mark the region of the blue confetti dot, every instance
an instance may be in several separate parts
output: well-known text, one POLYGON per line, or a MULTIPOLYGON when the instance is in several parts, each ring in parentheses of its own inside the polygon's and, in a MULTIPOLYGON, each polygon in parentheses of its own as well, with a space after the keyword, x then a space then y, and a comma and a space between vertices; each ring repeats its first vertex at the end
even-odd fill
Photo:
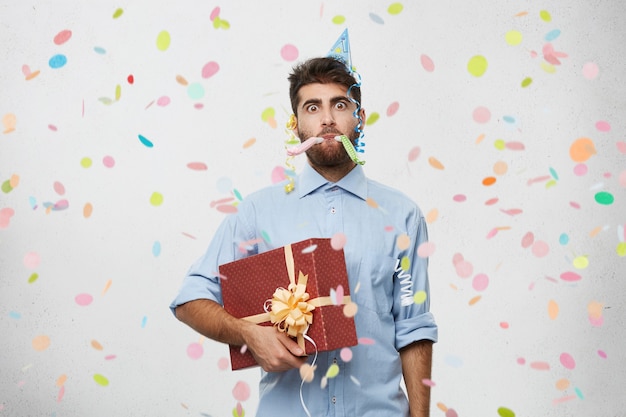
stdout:
POLYGON ((560 179, 559 178, 558 175, 554 169, 552 168, 549 169, 549 170, 552 177, 556 180, 560 179))
POLYGON ((562 233, 559 238, 559 243, 562 245, 567 245, 569 241, 569 237, 566 233, 562 233))
POLYGON ((545 40, 549 42, 550 41, 552 41, 556 39, 560 36, 561 32, 559 29, 554 29, 545 35, 545 40))
POLYGON ((514 122, 515 124, 515 118, 512 116, 505 116, 507 115, 503 116, 503 120, 507 123, 513 124, 514 122))
POLYGON ((142 144, 147 147, 151 148, 154 146, 152 142, 141 134, 139 134, 138 137, 142 144))
POLYGON ((145 327, 147 323, 147 316, 142 317, 141 328, 145 328, 145 327))
POLYGON ((152 247, 152 252, 153 256, 157 257, 160 255, 161 251, 161 245, 159 241, 155 241, 152 247))
POLYGON ((106 54, 106 50, 104 48, 96 46, 95 48, 94 46, 94 51, 99 54, 103 55, 106 54))
POLYGON ((192 99, 197 100, 203 98, 205 93, 205 89, 204 88, 201 84, 197 83, 193 83, 188 86, 187 90, 188 96, 192 99))
POLYGON ((14 319, 19 319, 21 318, 21 314, 17 312, 13 311, 9 312, 9 317, 10 317, 14 319))
POLYGON ((369 16, 371 20, 375 23, 380 24, 384 24, 384 20, 381 17, 374 13, 370 13, 369 16))
POLYGON ((67 60, 66 56, 61 54, 58 54, 49 59, 49 66, 54 69, 60 68, 64 66, 67 62, 67 60))

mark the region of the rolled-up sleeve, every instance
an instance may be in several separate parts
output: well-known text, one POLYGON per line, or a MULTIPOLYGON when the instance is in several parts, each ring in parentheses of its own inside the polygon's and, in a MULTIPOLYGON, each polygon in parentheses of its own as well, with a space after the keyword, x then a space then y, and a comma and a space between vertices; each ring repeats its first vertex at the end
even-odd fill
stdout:
POLYGON ((431 340, 435 343, 438 339, 438 329, 433 315, 430 311, 430 295, 428 271, 428 258, 418 257, 417 248, 423 243, 428 241, 428 234, 425 220, 420 210, 416 209, 409 219, 407 226, 410 239, 410 246, 399 256, 408 258, 409 264, 409 269, 396 274, 394 278, 394 296, 393 313, 395 322, 396 334, 395 347, 399 350, 415 341, 424 340, 431 340), (414 294, 423 292, 426 299, 422 302, 416 302, 412 299, 414 294))

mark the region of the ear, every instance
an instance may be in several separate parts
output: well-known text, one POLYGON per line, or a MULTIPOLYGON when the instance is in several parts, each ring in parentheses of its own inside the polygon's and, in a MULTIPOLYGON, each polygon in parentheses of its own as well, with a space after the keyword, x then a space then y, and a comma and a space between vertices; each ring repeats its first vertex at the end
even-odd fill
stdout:
MULTIPOLYGON (((362 125, 364 125, 366 124, 366 121, 367 119, 365 110, 362 107, 359 112, 359 115, 362 121, 362 125)), ((361 127, 362 128, 364 126, 361 126, 361 127)))

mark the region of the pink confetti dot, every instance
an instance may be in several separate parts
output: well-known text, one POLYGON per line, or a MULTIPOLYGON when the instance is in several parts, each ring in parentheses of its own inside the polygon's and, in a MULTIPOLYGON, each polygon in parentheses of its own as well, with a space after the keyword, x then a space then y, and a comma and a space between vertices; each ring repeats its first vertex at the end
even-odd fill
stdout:
POLYGON ((0 209, 0 229, 4 229, 8 227, 10 223, 11 218, 15 213, 13 209, 7 207, 5 208, 0 209))
POLYGON ((431 242, 424 242, 418 246, 417 252, 418 256, 422 258, 426 258, 432 255, 435 251, 435 244, 431 242))
POLYGON ((581 280, 581 276, 574 272, 569 271, 562 273, 560 276, 561 279, 568 282, 573 282, 581 280))
POLYGON ((210 15, 210 20, 213 21, 219 16, 220 12, 220 7, 215 7, 212 11, 210 15))
POLYGON ((203 353, 204 353, 202 345, 199 343, 195 342, 190 344, 189 344, 187 348, 187 354, 191 359, 196 360, 202 357, 203 353))
POLYGON ((466 197, 466 196, 462 194, 458 194, 452 197, 455 202, 465 202, 467 198, 466 197))
POLYGON ((473 265, 469 262, 464 260, 459 262, 458 262, 455 267, 457 275, 462 278, 467 278, 472 275, 473 271, 473 265))
POLYGON ((626 154, 626 142, 622 141, 618 141, 616 144, 617 147, 619 152, 623 154, 626 154))
POLYGON ((448 408, 445 413, 445 417, 458 417, 458 413, 453 409, 452 408, 448 408))
POLYGON ((599 68, 597 64, 593 62, 588 62, 583 65, 582 72, 584 77, 590 80, 594 79, 598 76, 599 70, 599 68))
POLYGON ((62 30, 54 37, 53 42, 57 45, 61 45, 66 42, 71 38, 72 34, 73 33, 69 30, 62 30))
POLYGON ((201 162, 191 162, 187 164, 187 167, 190 169, 199 171, 203 171, 208 169, 208 167, 205 163, 201 162))
POLYGON ((560 361, 563 366, 567 369, 571 370, 575 368, 576 364, 575 365, 575 361, 572 356, 568 353, 562 353, 560 356, 560 361))
POLYGON ((416 160, 419 156, 421 151, 420 147, 416 147, 418 146, 414 147, 409 151, 408 157, 408 161, 411 162, 416 160))
POLYGON ((535 361, 537 362, 532 362, 530 365, 531 368, 537 370, 549 370, 550 368, 549 364, 545 362, 539 361, 535 361))
POLYGON ((487 275, 482 273, 476 275, 473 279, 472 284, 473 288, 477 291, 483 291, 487 288, 489 283, 489 279, 487 275))
POLYGON ((607 358, 607 354, 602 350, 598 350, 598 354, 601 358, 605 359, 607 358))
POLYGON ((349 362, 352 360, 353 354, 352 350, 349 348, 346 347, 341 349, 340 354, 341 359, 345 362, 349 362))
POLYGON ((574 168, 574 174, 578 176, 582 176, 587 174, 588 170, 588 169, 587 165, 583 163, 578 163, 574 168))
POLYGON ((483 124, 489 122, 491 115, 490 110, 485 107, 479 106, 473 112, 473 118, 475 122, 483 124))
POLYGON ((387 109, 386 113, 388 117, 391 117, 396 114, 399 109, 399 103, 397 102, 392 102, 387 109))
POLYGON ((335 250, 341 250, 345 246, 347 239, 344 233, 339 232, 332 236, 330 243, 331 247, 335 250))
POLYGON ((108 168, 110 168, 114 167, 115 163, 115 161, 113 157, 109 156, 105 156, 104 158, 103 156, 103 165, 108 168))
POLYGON ((168 96, 162 96, 157 99, 157 105, 163 107, 169 105, 171 100, 170 99, 168 96))
POLYGON ((29 252, 24 256, 23 261, 24 265, 28 268, 30 269, 34 269, 38 267, 41 261, 40 255, 38 253, 34 252, 29 252))
POLYGON ((429 379, 422 379, 422 384, 423 384, 430 387, 435 387, 436 385, 437 384, 433 381, 429 379))
POLYGON ((65 189, 64 185, 60 182, 59 181, 55 181, 53 185, 53 188, 56 193, 62 196, 63 195, 65 194, 65 189))
POLYGON ((56 126, 51 124, 49 124, 48 127, 50 130, 56 132, 58 130, 56 126))
POLYGON ((508 329, 510 326, 508 322, 500 322, 499 324, 502 329, 508 329))
POLYGON ((299 53, 298 48, 291 44, 287 44, 282 47, 280 52, 283 59, 289 62, 296 60, 298 57, 299 53))
POLYGON ((227 369, 229 365, 229 361, 228 358, 224 357, 223 357, 219 359, 217 364, 219 369, 221 370, 225 370, 227 369))
POLYGON ((484 204, 488 206, 496 204, 499 200, 499 198, 492 198, 488 200, 484 203, 484 204))
POLYGON ((216 74, 219 70, 219 65, 217 62, 211 61, 204 65, 202 69, 202 77, 206 79, 211 77, 216 74))
POLYGON ((250 396, 251 391, 249 386, 246 382, 242 381, 238 381, 232 391, 232 393, 234 397, 237 401, 246 401, 250 396))
POLYGON ((531 232, 527 232, 522 239, 521 246, 525 249, 529 247, 533 244, 534 240, 534 234, 531 232))
POLYGON ((524 365, 526 362, 525 358, 520 357, 520 358, 517 359, 516 362, 521 365, 524 365))
POLYGON ((543 241, 539 240, 539 241, 534 242, 531 249, 533 255, 540 258, 546 256, 549 252, 549 247, 547 243, 543 241))
POLYGON ((626 170, 625 170, 621 172, 619 176, 619 182, 620 186, 625 187, 626 187, 626 170))
POLYGON ((433 72, 435 68, 435 66, 433 60, 428 56, 424 54, 422 54, 420 58, 420 61, 423 68, 428 72, 433 72))
POLYGON ((93 297, 89 294, 83 293, 76 296, 75 297, 75 301, 78 305, 82 306, 86 306, 90 305, 93 301, 93 297))
POLYGON ((606 121, 597 121, 595 127, 596 125, 597 130, 601 131, 602 132, 608 132, 612 129, 611 128, 610 124, 606 121))

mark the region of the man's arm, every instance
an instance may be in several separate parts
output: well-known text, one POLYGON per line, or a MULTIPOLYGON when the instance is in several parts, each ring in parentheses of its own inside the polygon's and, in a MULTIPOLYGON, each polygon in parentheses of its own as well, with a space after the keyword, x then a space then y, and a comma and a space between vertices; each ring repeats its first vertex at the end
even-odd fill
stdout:
POLYGON ((290 338, 284 333, 278 332, 273 326, 262 326, 234 317, 224 310, 222 306, 212 300, 204 299, 197 299, 178 306, 175 312, 177 318, 188 325, 199 333, 211 339, 224 343, 239 346, 245 345, 255 358, 257 362, 266 372, 277 372, 297 368, 305 362, 304 352, 295 341, 290 338))
POLYGON ((400 352, 403 373, 409 401, 410 417, 430 417, 430 387, 422 382, 422 379, 431 379, 432 357, 432 348, 433 342, 429 340, 422 340, 413 343, 403 348, 400 352))

